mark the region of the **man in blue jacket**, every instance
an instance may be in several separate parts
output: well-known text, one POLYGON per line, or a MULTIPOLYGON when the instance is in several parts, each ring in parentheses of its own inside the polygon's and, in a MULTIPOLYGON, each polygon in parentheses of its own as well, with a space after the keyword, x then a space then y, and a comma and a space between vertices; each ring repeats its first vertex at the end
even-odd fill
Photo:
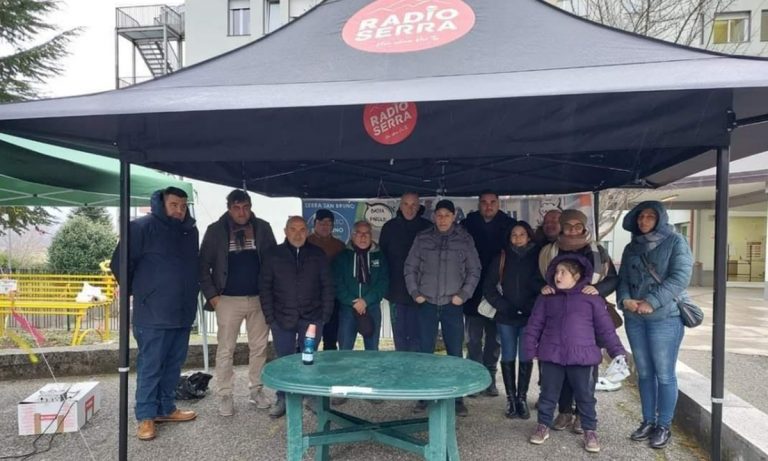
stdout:
MULTIPOLYGON (((151 199, 151 213, 130 223, 128 282, 120 281, 123 289, 128 288, 133 296, 132 311, 133 333, 138 346, 136 366, 137 380, 135 414, 139 424, 137 436, 141 440, 150 440, 156 437, 155 423, 191 421, 198 415, 193 411, 178 409, 175 405, 175 391, 182 367, 187 355, 191 326, 195 319, 199 287, 197 277, 198 255, 198 231, 187 209, 187 194, 181 189, 171 187, 154 192, 151 199)), ((112 256, 111 267, 114 274, 119 274, 119 247, 112 256)))

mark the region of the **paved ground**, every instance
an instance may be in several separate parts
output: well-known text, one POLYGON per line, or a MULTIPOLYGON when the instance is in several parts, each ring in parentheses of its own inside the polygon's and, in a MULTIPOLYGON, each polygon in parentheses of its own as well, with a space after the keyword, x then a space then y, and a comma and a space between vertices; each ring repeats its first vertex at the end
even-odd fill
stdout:
MULTIPOLYGON (((603 450, 599 455, 590 455, 582 450, 580 437, 569 433, 555 433, 544 446, 536 447, 526 442, 535 420, 523 421, 503 418, 503 397, 467 399, 470 417, 458 419, 457 426, 460 452, 463 460, 510 459, 560 460, 564 459, 647 460, 699 460, 707 458, 692 442, 677 431, 672 445, 663 451, 653 451, 642 444, 629 441, 627 437, 639 421, 639 400, 635 389, 629 385, 616 392, 599 394, 600 437, 603 450)), ((212 396, 189 405, 200 413, 198 420, 190 423, 161 425, 158 440, 142 443, 135 439, 135 423, 131 419, 128 457, 140 460, 193 460, 204 459, 227 460, 285 460, 285 433, 284 420, 273 421, 263 412, 248 408, 245 389, 246 369, 238 366, 238 411, 232 419, 216 416, 216 402, 212 396)), ((731 288, 728 292, 726 379, 726 388, 764 411, 768 410, 763 391, 768 372, 768 303, 762 299, 762 289, 731 288)), ((78 380, 96 379, 102 383, 103 407, 80 433, 56 435, 49 451, 33 458, 43 460, 116 459, 118 441, 117 430, 118 383, 116 375, 85 377, 78 380)), ((51 380, 3 381, 0 396, 0 458, 27 453, 33 449, 34 436, 16 436, 16 403, 51 380)), ((711 365, 711 290, 695 289, 691 293, 705 310, 706 323, 697 329, 687 329, 680 360, 707 376, 711 365)), ((331 452, 334 460, 410 460, 418 457, 372 444, 358 444, 333 448, 331 452)), ((351 401, 341 409, 367 419, 380 420, 410 417, 410 404, 389 402, 376 406, 360 401, 351 401)), ((47 437, 37 442, 40 450, 48 446, 47 437)), ((314 418, 307 413, 304 421, 312 427, 314 418)), ((130 377, 132 395, 135 376, 130 377)))
MULTIPOLYGON (((598 455, 590 455, 582 450, 581 437, 567 432, 555 432, 545 445, 537 447, 528 443, 527 438, 535 423, 535 413, 530 421, 510 420, 503 417, 503 397, 466 399, 471 414, 466 418, 458 418, 457 429, 460 452, 463 460, 527 459, 546 460, 576 459, 631 460, 678 460, 683 461, 707 459, 679 432, 665 451, 656 451, 626 438, 639 421, 639 404, 636 392, 631 386, 612 393, 601 393, 598 397, 602 452, 598 455)), ((237 367, 237 413, 231 419, 217 416, 215 399, 210 396, 187 406, 201 413, 197 421, 186 423, 160 425, 158 438, 150 442, 140 442, 135 437, 135 422, 130 422, 129 457, 133 460, 276 460, 285 459, 285 419, 273 421, 262 411, 248 408, 246 393, 246 368, 237 367)), ((113 376, 94 376, 101 383, 104 395, 103 407, 81 432, 55 436, 49 451, 33 459, 54 460, 116 459, 118 441, 117 428, 117 378, 113 376)), ((16 436, 16 403, 45 384, 48 380, 4 382, 0 402, 0 457, 26 453, 32 449, 33 436, 16 436)), ((333 448, 331 452, 333 460, 397 461, 419 459, 413 455, 372 444, 356 444, 333 448)), ((340 409, 368 419, 381 420, 411 417, 411 404, 407 402, 388 402, 375 406, 363 401, 350 401, 340 409)), ((305 424, 314 425, 314 417, 305 412, 305 424)), ((37 446, 42 449, 48 446, 47 436, 37 446)), ((131 394, 135 377, 131 376, 131 394)))

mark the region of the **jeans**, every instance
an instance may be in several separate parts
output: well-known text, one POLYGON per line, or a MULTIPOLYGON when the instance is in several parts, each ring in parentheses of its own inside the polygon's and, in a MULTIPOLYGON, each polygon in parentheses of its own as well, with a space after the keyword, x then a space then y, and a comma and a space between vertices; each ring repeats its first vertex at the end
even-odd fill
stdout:
POLYGON ((397 351, 413 352, 417 352, 421 351, 419 317, 419 307, 415 305, 400 303, 391 303, 395 312, 396 320, 393 327, 394 344, 397 351))
POLYGON ((500 347, 497 335, 497 325, 495 321, 483 316, 466 316, 467 331, 468 335, 467 348, 467 358, 480 363, 490 370, 495 371, 497 368, 497 363, 499 359, 500 347))
POLYGON ((221 295, 215 311, 218 326, 215 368, 217 387, 217 396, 232 396, 234 384, 233 356, 243 320, 245 321, 249 350, 249 388, 261 388, 261 371, 266 362, 269 331, 262 310, 259 296, 229 296, 221 295))
POLYGON ((597 423, 596 412, 596 399, 594 395, 596 382, 593 376, 593 366, 564 366, 548 362, 539 362, 539 366, 542 370, 541 387, 538 410, 538 423, 551 427, 554 416, 554 412, 561 390, 562 385, 566 381, 571 385, 576 401, 583 429, 588 430, 596 430, 597 423))
MULTIPOLYGON (((316 325, 316 332, 322 331, 323 325, 321 321, 310 321, 303 319, 299 319, 295 328, 291 329, 283 329, 277 322, 273 322, 270 327, 272 332, 273 343, 277 356, 281 357, 294 354, 300 351, 303 347, 306 332, 308 327, 311 323, 316 325)), ((284 399, 284 392, 278 390, 277 397, 280 400, 284 399)), ((319 339, 316 335, 314 351, 317 351, 317 346, 319 339)))
MULTIPOLYGON (((353 350, 358 333, 356 315, 354 309, 348 306, 341 306, 339 312, 339 323, 338 328, 339 350, 353 350)), ((367 307, 366 312, 373 322, 373 334, 368 337, 363 337, 364 350, 378 350, 381 327, 381 311, 379 303, 367 307)))
POLYGON ((638 385, 644 422, 656 423, 661 426, 670 427, 673 418, 678 396, 678 387, 676 373, 676 364, 680 347, 684 334, 684 326, 679 316, 658 320, 647 320, 630 316, 625 319, 625 326, 637 371, 638 385))
POLYGON ((458 357, 463 357, 462 353, 464 337, 463 322, 463 313, 462 306, 456 306, 452 304, 442 305, 438 306, 430 303, 425 302, 419 306, 418 311, 421 346, 421 352, 428 353, 434 353, 435 349, 438 329, 438 323, 442 330, 443 338, 448 355, 458 357))
POLYGON ((516 326, 498 323, 497 327, 501 348, 501 360, 504 362, 511 362, 516 360, 516 356, 521 363, 527 361, 524 356, 522 345, 522 341, 524 333, 524 326, 516 326))
POLYGON ((191 328, 178 328, 162 329, 142 327, 134 325, 133 332, 138 348, 136 361, 137 379, 137 385, 135 395, 135 416, 138 421, 155 419, 155 417, 168 415, 176 411, 175 400, 175 393, 181 372, 182 365, 186 359, 191 328))

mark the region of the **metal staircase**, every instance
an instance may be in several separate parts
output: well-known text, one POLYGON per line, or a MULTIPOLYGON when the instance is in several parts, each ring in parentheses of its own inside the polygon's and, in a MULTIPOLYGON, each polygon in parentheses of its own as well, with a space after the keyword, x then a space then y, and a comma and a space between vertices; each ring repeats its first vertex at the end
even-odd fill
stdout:
POLYGON ((133 50, 132 71, 130 76, 122 76, 120 72, 120 47, 118 42, 116 57, 117 77, 116 87, 120 88, 176 71, 183 66, 182 57, 182 43, 184 39, 184 15, 183 6, 151 5, 153 6, 120 7, 116 9, 116 33, 118 38, 122 37, 130 42, 133 50), (150 75, 137 76, 136 61, 137 54, 141 57, 150 75))

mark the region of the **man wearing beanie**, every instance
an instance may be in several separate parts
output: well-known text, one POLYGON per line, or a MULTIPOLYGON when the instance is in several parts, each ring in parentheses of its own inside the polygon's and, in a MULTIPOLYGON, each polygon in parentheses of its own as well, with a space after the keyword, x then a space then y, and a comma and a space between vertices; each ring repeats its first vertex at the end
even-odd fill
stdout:
MULTIPOLYGON (((315 214, 313 232, 307 237, 307 241, 312 244, 321 248, 325 254, 330 267, 336 256, 344 250, 345 246, 344 242, 332 236, 335 220, 334 213, 327 209, 318 209, 315 214)), ((323 346, 323 350, 338 350, 338 337, 339 319, 338 314, 339 308, 338 303, 335 302, 333 313, 330 320, 323 327, 322 336, 323 346)))
MULTIPOLYGON (((539 264, 542 274, 546 274, 546 269, 550 262, 560 254, 573 253, 585 256, 592 263, 594 270, 592 278, 582 290, 584 294, 601 296, 604 300, 608 295, 614 292, 618 284, 618 276, 614 265, 606 250, 596 242, 588 227, 588 220, 586 215, 578 209, 568 209, 563 211, 560 217, 561 231, 556 241, 543 247, 539 255, 539 264)), ((583 433, 580 420, 577 413, 573 407, 574 403, 573 391, 567 381, 563 384, 558 405, 559 413, 552 426, 553 430, 563 430, 569 427, 576 433, 583 433)), ((554 293, 554 287, 545 286, 542 290, 543 295, 554 293)), ((597 366, 592 373, 597 382, 597 366)))
MULTIPOLYGON (((407 290, 413 299, 419 306, 419 317, 421 352, 434 353, 438 329, 440 324, 448 356, 463 357, 463 305, 472 295, 480 279, 481 265, 472 237, 462 227, 455 224, 455 206, 450 200, 440 200, 435 206, 434 225, 416 236, 405 263, 404 272, 407 290)), ((457 398, 455 404, 456 416, 466 416, 468 412, 462 398, 457 398)), ((423 412, 426 408, 426 402, 419 402, 413 412, 423 412)))
POLYGON ((500 354, 500 345, 497 338, 496 321, 483 316, 478 313, 478 306, 483 294, 483 281, 492 261, 507 245, 506 241, 509 231, 517 221, 499 210, 499 196, 493 191, 487 190, 479 193, 478 210, 468 214, 461 224, 472 237, 480 259, 482 268, 480 281, 472 297, 464 305, 464 312, 466 320, 468 337, 467 344, 468 358, 482 364, 488 369, 491 376, 491 383, 483 394, 490 396, 498 396, 499 392, 496 386, 496 378, 497 366, 500 354))

